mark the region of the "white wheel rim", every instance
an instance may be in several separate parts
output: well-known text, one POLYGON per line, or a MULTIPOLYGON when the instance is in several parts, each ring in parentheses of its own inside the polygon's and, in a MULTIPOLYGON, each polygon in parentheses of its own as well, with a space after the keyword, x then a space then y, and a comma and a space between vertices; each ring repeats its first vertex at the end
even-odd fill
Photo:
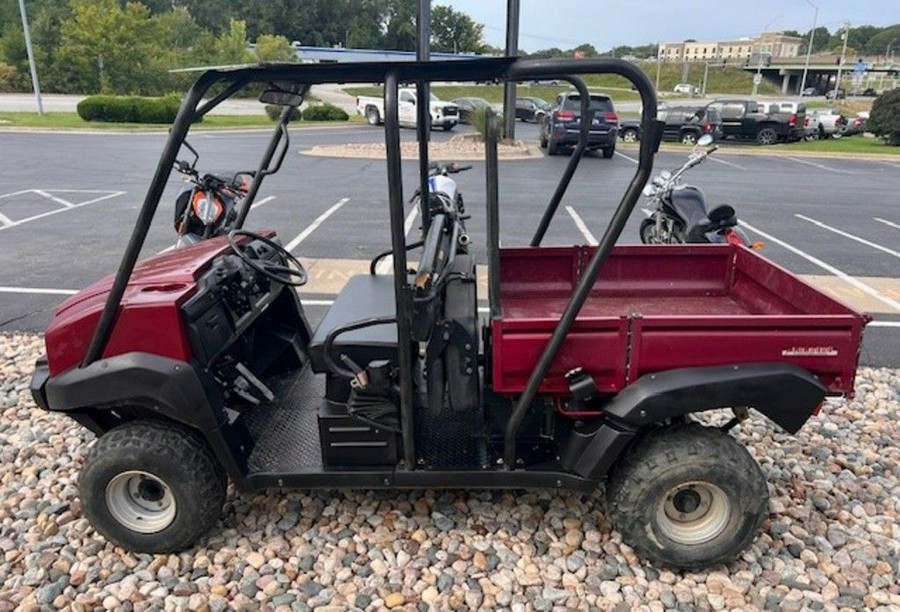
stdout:
POLYGON ((632 131, 628 130, 623 137, 623 141, 625 142, 632 143, 636 141, 637 139, 636 134, 632 131))
POLYGON ((159 532, 171 525, 175 518, 177 509, 176 501, 169 486, 157 476, 144 471, 134 470, 120 473, 109 482, 106 489, 106 503, 112 517, 122 525, 135 532, 147 534, 159 532))
POLYGON ((682 143, 691 145, 696 144, 696 139, 697 138, 692 135, 688 134, 689 135, 684 135, 682 138, 682 143))
POLYGON ((694 481, 680 484, 669 490, 663 498, 657 509, 657 521, 661 534, 671 540, 684 545, 696 545, 708 542, 716 538, 725 530, 732 513, 731 503, 722 489, 712 483, 701 481, 694 481))

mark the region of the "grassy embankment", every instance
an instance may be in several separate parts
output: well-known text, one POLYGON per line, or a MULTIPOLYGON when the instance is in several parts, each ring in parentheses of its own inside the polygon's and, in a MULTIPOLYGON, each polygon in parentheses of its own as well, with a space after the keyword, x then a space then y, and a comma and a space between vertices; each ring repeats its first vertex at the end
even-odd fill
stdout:
MULTIPOLYGON (((707 93, 751 94, 753 74, 737 67, 729 66, 709 69, 707 93)), ((433 86, 433 93, 442 100, 449 100, 460 97, 480 97, 497 104, 503 100, 503 85, 454 85, 452 86, 433 86)), ((585 75, 585 81, 590 89, 602 91, 612 96, 615 101, 628 101, 639 99, 637 93, 631 89, 630 81, 615 75, 585 75)), ((681 64, 661 64, 659 83, 660 96, 668 99, 680 97, 671 91, 677 83, 681 82, 681 64)), ((557 87, 520 84, 517 90, 518 96, 536 96, 551 102, 559 92, 569 89, 568 84, 562 83, 557 87)), ((344 90, 351 95, 365 95, 382 96, 382 89, 379 85, 367 87, 350 87, 344 90)), ((686 82, 700 86, 703 77, 704 65, 689 65, 686 82)), ((656 81, 656 63, 652 62, 638 63, 652 82, 656 81)), ((759 95, 769 95, 777 93, 776 87, 765 81, 759 87, 759 95)))

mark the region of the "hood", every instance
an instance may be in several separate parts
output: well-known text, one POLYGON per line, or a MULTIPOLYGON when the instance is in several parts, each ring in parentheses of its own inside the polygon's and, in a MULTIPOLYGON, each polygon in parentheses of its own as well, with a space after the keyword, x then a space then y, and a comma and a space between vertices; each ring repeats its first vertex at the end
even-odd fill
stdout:
MULTIPOLYGON (((166 251, 152 256, 136 265, 129 281, 124 297, 154 286, 162 288, 172 288, 176 285, 192 285, 196 279, 206 268, 212 258, 228 250, 229 246, 225 237, 217 237, 181 249, 166 251)), ((112 287, 116 275, 112 274, 99 280, 62 302, 57 308, 56 313, 57 317, 64 316, 81 304, 88 302, 94 303, 101 297, 104 302, 112 287)))

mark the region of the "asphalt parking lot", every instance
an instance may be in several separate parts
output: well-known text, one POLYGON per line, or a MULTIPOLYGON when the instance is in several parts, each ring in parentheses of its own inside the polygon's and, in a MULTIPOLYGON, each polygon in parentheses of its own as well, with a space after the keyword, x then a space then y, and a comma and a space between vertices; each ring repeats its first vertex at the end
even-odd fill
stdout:
MULTIPOLYGON (((753 239, 765 241, 765 256, 876 317, 868 331, 861 361, 868 365, 900 367, 900 216, 896 204, 900 183, 900 161, 865 161, 739 153, 715 155, 687 175, 688 181, 703 188, 711 203, 732 203, 753 239)), ((10 153, 0 189, 0 330, 43 331, 61 299, 116 269, 163 145, 165 134, 0 133, 0 149, 10 153)), ((313 302, 312 319, 317 320, 344 275, 390 245, 384 161, 312 157, 302 153, 315 145, 377 141, 383 137, 379 129, 357 125, 338 128, 295 129, 283 170, 265 182, 246 227, 273 227, 298 256, 317 261, 315 272, 324 278, 308 296, 313 302)), ((589 243, 599 238, 636 167, 636 150, 621 147, 613 159, 584 158, 545 240, 545 244, 589 243)), ((527 244, 569 158, 563 157, 501 162, 501 239, 504 246, 527 244)), ((254 168, 269 134, 250 131, 227 133, 200 133, 189 139, 200 152, 200 171, 226 172, 254 168)), ((473 218, 468 223, 471 237, 483 261, 485 180, 483 163, 476 162, 472 171, 456 176, 473 218)), ((182 183, 173 174, 143 255, 159 251, 173 244, 172 213, 175 196, 182 183)), ((658 155, 655 170, 678 168, 689 151, 665 152, 658 155)), ((636 210, 619 243, 637 243, 640 214, 636 210)), ((407 198, 417 182, 417 163, 403 163, 407 198)), ((518 124, 518 138, 536 139, 536 127, 518 124)), ((444 140, 454 135, 435 131, 433 139, 444 140)), ((414 131, 405 129, 403 138, 414 139, 414 131)))

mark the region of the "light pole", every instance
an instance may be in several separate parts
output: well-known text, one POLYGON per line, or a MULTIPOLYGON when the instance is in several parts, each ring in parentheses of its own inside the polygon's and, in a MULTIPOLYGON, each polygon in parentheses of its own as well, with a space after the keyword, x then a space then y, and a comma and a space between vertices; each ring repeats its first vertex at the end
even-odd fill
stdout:
POLYGON ((845 22, 845 27, 843 35, 843 45, 838 67, 838 68, 834 90, 834 100, 837 101, 840 88, 840 84, 842 75, 842 70, 845 58, 849 35, 850 23, 849 21, 845 22))
MULTIPOLYGON (((782 17, 782 14, 772 19, 766 24, 760 37, 759 47, 757 53, 757 71, 754 80, 752 95, 756 97, 758 90, 758 86, 762 79, 761 72, 763 51, 762 53, 762 37, 768 30, 769 26, 782 17)), ((769 52, 768 54, 770 58, 772 54, 769 52)))
POLYGON ((33 51, 30 34, 30 29, 28 23, 24 4, 24 0, 18 0, 23 27, 26 49, 29 60, 31 74, 35 96, 38 108, 39 115, 44 115, 36 64, 33 51))
POLYGON ((801 96, 806 86, 806 82, 814 38, 817 25, 817 20, 819 8, 809 0, 805 0, 815 11, 813 25, 810 34, 810 38, 803 72, 800 87, 801 96))

